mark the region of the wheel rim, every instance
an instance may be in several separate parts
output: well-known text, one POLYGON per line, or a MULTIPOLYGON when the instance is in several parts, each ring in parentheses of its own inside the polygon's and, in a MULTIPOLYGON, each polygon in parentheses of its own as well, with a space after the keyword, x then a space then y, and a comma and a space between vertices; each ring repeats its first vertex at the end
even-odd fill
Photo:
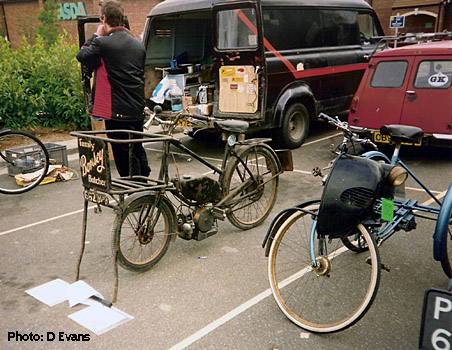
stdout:
MULTIPOLYGON (((319 274, 317 269, 313 268, 309 258, 309 244, 307 237, 313 223, 311 216, 298 211, 290 217, 280 228, 274 239, 270 250, 268 270, 270 283, 273 295, 279 307, 290 320, 299 326, 310 331, 323 333, 334 332, 347 328, 358 321, 367 311, 374 299, 378 288, 380 274, 378 253, 374 244, 370 244, 369 252, 357 254, 344 247, 339 239, 325 240, 328 247, 328 256, 320 258, 331 263, 331 271, 326 274, 319 274), (371 256, 372 264, 366 263, 367 256, 371 256)), ((365 232, 367 239, 371 239, 366 230, 360 225, 365 232)))
POLYGON ((291 139, 296 141, 301 139, 303 137, 304 129, 304 117, 305 117, 303 113, 299 111, 297 111, 292 114, 289 120, 288 129, 289 135, 291 139))
MULTIPOLYGON (((230 215, 232 215, 236 221, 243 225, 252 225, 260 221, 267 216, 273 206, 276 196, 278 180, 275 176, 277 172, 276 165, 272 160, 271 156, 261 150, 256 150, 248 153, 243 159, 246 164, 256 179, 258 183, 252 183, 239 194, 240 199, 234 199, 231 204, 230 208, 231 210, 230 215)), ((232 191, 250 178, 250 176, 243 165, 239 163, 235 169, 230 179, 228 186, 228 192, 232 191)))
POLYGON ((47 174, 48 164, 48 155, 43 144, 39 141, 24 133, 14 131, 0 137, 0 192, 11 194, 23 193, 37 186, 47 174), (24 177, 15 178, 19 174, 23 174, 24 177))
POLYGON ((149 204, 145 204, 132 209, 127 213, 121 227, 119 247, 121 255, 129 263, 135 265, 145 265, 153 261, 161 255, 166 248, 166 243, 168 239, 168 218, 162 209, 153 231, 149 232, 148 224, 143 223, 143 217, 149 208, 149 204))

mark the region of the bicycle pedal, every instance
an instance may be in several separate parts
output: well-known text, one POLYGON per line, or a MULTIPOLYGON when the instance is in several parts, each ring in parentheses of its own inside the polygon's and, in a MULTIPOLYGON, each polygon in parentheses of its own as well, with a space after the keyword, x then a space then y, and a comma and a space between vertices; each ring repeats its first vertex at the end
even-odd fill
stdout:
MULTIPOLYGON (((389 265, 384 264, 380 263, 380 268, 385 271, 390 272, 391 268, 389 265)), ((371 265, 371 259, 369 258, 367 258, 366 261, 367 264, 371 265)))

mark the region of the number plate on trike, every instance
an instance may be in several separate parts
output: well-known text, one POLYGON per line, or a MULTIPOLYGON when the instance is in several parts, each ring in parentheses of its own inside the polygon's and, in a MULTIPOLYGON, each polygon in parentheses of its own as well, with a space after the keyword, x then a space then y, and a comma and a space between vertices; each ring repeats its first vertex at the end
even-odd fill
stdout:
POLYGON ((433 349, 450 349, 452 344, 452 293, 444 290, 430 289, 425 293, 421 328, 419 342, 419 348, 424 350, 433 349))
MULTIPOLYGON (((383 135, 378 131, 374 131, 373 134, 373 138, 374 142, 385 143, 389 143, 390 141, 390 136, 388 135, 383 135)), ((404 145, 410 145, 417 146, 421 146, 421 143, 415 143, 417 144, 409 143, 401 143, 404 145)))
POLYGON ((110 205, 109 204, 109 199, 107 195, 93 191, 94 190, 85 189, 84 192, 84 197, 87 201, 106 206, 110 205))

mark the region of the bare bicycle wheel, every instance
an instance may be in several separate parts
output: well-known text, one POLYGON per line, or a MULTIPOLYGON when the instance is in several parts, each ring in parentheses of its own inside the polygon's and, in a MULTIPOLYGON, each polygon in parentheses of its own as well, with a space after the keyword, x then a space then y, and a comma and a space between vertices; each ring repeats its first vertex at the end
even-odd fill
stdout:
POLYGON ((49 163, 49 155, 44 145, 39 139, 32 135, 19 131, 0 131, 0 193, 7 194, 18 194, 26 192, 34 188, 40 184, 47 174, 49 163))
POLYGON ((249 229, 258 226, 267 218, 275 203, 278 189, 279 179, 276 175, 278 172, 278 164, 270 150, 262 146, 258 145, 249 148, 239 155, 243 163, 235 157, 230 160, 225 169, 223 185, 226 194, 231 193, 248 181, 248 185, 243 187, 228 203, 229 208, 227 215, 230 222, 235 226, 241 229, 249 229), (249 172, 245 169, 244 163, 249 170, 249 172))
POLYGON ((160 211, 155 204, 155 196, 151 195, 145 196, 140 195, 136 199, 132 196, 125 210, 117 215, 112 227, 112 241, 111 246, 114 255, 115 253, 117 244, 119 244, 118 256, 117 257, 119 265, 128 270, 139 272, 147 271, 159 261, 167 251, 171 238, 170 234, 174 232, 173 222, 171 212, 166 202, 162 200, 160 202, 160 211))
MULTIPOLYGON (((358 254, 343 245, 341 239, 331 239, 318 237, 317 232, 313 232, 316 267, 310 261, 310 244, 311 230, 316 224, 314 215, 299 211, 291 215, 280 227, 273 239, 269 255, 268 272, 272 293, 279 307, 288 318, 300 327, 312 332, 325 333, 337 332, 353 325, 368 311, 375 298, 378 289, 380 276, 380 263, 379 254, 374 239, 361 224, 357 226, 369 249, 358 254)), ((319 203, 307 205, 304 209, 314 212, 318 211, 319 203)))

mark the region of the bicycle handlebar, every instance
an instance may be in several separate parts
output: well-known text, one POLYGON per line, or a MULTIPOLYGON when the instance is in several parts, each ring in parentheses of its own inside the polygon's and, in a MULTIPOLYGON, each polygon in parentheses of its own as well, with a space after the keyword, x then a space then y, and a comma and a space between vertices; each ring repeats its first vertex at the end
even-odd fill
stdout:
POLYGON ((340 121, 338 117, 333 118, 321 112, 318 117, 324 120, 342 131, 345 139, 351 141, 371 145, 374 149, 378 149, 377 145, 371 141, 368 137, 360 138, 357 132, 365 133, 367 130, 366 128, 356 127, 350 126, 346 121, 340 121))

